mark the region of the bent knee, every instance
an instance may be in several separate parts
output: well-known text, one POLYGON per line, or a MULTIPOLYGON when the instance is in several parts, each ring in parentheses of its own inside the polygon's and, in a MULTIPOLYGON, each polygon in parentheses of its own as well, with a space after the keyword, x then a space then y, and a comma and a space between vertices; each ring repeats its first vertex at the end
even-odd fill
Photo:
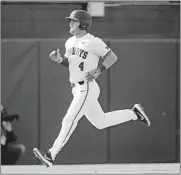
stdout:
POLYGON ((94 124, 93 124, 96 128, 100 130, 105 128, 103 124, 101 123, 96 123, 94 124))

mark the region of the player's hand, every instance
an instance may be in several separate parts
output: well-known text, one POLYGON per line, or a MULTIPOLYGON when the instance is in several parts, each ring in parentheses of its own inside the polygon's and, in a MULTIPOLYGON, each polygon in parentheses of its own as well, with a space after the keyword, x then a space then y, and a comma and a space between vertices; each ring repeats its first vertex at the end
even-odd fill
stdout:
POLYGON ((97 69, 91 71, 86 74, 86 77, 87 81, 91 82, 98 77, 101 73, 100 69, 97 68, 97 69))
POLYGON ((59 51, 59 49, 52 51, 49 56, 52 60, 58 63, 61 63, 63 59, 59 51))

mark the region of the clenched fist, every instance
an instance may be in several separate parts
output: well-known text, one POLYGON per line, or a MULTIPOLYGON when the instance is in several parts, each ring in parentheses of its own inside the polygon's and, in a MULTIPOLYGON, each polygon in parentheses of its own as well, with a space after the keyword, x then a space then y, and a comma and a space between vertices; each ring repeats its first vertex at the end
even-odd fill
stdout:
POLYGON ((49 56, 52 60, 58 63, 61 63, 63 59, 59 51, 59 49, 52 51, 49 56))

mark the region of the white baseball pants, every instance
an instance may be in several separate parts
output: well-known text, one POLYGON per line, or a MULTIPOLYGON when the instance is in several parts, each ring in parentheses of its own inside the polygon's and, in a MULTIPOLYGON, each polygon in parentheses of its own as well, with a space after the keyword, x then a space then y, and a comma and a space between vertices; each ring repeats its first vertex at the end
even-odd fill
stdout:
POLYGON ((49 150, 51 153, 53 159, 53 161, 60 150, 61 150, 68 140, 75 129, 79 120, 80 120, 83 115, 85 115, 90 122, 97 128, 99 129, 103 129, 112 126, 122 123, 137 119, 136 115, 133 111, 129 109, 113 111, 112 112, 104 113, 98 101, 98 98, 100 93, 100 89, 98 85, 95 80, 93 82, 89 82, 85 81, 81 86, 78 82, 74 85, 76 86, 72 88, 72 92, 74 97, 72 102, 62 122, 62 127, 58 136, 55 141, 53 145, 49 150))

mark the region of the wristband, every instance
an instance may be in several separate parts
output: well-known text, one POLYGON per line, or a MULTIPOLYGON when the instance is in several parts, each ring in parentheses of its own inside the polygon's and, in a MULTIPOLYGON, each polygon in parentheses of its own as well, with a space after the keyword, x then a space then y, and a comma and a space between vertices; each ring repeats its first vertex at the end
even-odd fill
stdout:
POLYGON ((98 70, 101 72, 105 70, 106 70, 106 68, 103 64, 99 64, 98 66, 98 70))

